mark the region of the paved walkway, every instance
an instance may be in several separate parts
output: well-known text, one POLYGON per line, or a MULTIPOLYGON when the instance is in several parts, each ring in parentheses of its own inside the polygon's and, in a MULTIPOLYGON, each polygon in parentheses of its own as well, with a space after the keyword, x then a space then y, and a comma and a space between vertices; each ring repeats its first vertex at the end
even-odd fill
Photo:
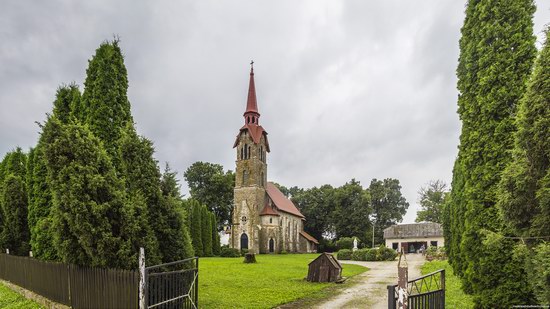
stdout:
MULTIPOLYGON (((387 285, 392 284, 397 284, 397 266, 398 260, 390 262, 372 262, 350 261, 340 261, 344 264, 355 264, 368 267, 370 270, 357 276, 360 282, 352 286, 333 298, 315 307, 324 309, 339 308, 362 308, 387 309, 387 285)), ((407 254, 406 259, 409 267, 408 274, 409 280, 420 276, 420 267, 425 261, 424 257, 419 254, 407 254)))

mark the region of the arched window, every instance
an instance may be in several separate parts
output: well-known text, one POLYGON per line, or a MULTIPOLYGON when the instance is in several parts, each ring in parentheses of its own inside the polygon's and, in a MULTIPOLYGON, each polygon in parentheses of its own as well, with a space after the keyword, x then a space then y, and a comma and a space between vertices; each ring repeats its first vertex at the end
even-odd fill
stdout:
POLYGON ((241 249, 248 249, 248 237, 246 233, 243 233, 241 236, 241 240, 240 238, 241 244, 241 249))
POLYGON ((243 186, 247 185, 248 181, 248 172, 249 171, 245 170, 243 172, 242 184, 243 186))
POLYGON ((272 237, 269 241, 269 252, 272 253, 274 252, 274 241, 272 237))
POLYGON ((250 123, 250 116, 248 116, 247 119, 247 123, 250 123))
POLYGON ((270 225, 272 223, 273 219, 274 218, 270 218, 269 223, 270 221, 270 225))
POLYGON ((241 147, 240 152, 240 158, 241 160, 244 159, 244 147, 241 147))
POLYGON ((244 152, 244 159, 247 159, 248 155, 247 151, 248 149, 247 145, 246 144, 243 146, 244 152))
POLYGON ((251 148, 252 147, 248 146, 248 158, 250 158, 251 154, 251 148))

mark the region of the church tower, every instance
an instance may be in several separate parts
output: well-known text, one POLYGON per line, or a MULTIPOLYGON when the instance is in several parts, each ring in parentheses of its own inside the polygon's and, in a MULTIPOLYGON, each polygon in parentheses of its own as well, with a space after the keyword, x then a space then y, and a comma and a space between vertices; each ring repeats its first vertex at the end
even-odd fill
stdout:
POLYGON ((247 249, 252 253, 260 253, 260 241, 261 227, 260 213, 267 202, 266 190, 267 182, 267 154, 270 150, 266 132, 259 123, 260 114, 258 110, 254 80, 253 61, 251 64, 250 79, 246 109, 244 113, 244 124, 240 129, 233 147, 236 151, 236 180, 234 192, 234 199, 230 246, 239 249, 247 249))

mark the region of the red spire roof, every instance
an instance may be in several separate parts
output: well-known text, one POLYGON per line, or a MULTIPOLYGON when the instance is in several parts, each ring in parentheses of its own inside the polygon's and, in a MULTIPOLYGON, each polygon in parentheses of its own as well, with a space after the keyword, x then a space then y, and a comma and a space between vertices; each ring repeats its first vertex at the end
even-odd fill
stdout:
POLYGON ((246 110, 244 114, 250 113, 254 113, 258 115, 259 117, 255 87, 254 76, 253 65, 254 61, 251 61, 251 69, 250 74, 249 89, 248 93, 247 106, 246 110))

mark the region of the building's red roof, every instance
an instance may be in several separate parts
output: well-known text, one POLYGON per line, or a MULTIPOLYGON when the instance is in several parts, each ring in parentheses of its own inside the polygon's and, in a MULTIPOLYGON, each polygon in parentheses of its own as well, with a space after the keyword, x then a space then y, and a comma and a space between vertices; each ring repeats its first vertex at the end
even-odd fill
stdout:
POLYGON ((263 209, 259 215, 262 216, 270 215, 275 216, 281 216, 268 204, 266 204, 263 209))
POLYGON ((252 124, 245 124, 239 131, 239 133, 236 137, 233 148, 237 147, 237 146, 239 142, 239 137, 242 131, 247 130, 248 130, 249 133, 254 143, 256 144, 260 143, 261 139, 261 136, 264 135, 265 137, 266 152, 270 152, 269 142, 268 141, 267 134, 268 134, 263 127, 258 125, 252 124))
POLYGON ((319 242, 312 236, 306 232, 305 231, 301 231, 300 234, 302 236, 307 239, 307 240, 312 242, 316 244, 319 244, 319 242))
POLYGON ((302 218, 305 218, 292 202, 292 201, 287 198, 272 182, 268 182, 266 188, 266 192, 277 208, 279 210, 284 212, 289 213, 302 218))
POLYGON ((251 68, 249 85, 249 89, 247 101, 247 106, 246 110, 244 114, 250 113, 254 113, 258 115, 259 117, 259 114, 257 104, 256 93, 255 88, 254 75, 253 68, 251 68))

